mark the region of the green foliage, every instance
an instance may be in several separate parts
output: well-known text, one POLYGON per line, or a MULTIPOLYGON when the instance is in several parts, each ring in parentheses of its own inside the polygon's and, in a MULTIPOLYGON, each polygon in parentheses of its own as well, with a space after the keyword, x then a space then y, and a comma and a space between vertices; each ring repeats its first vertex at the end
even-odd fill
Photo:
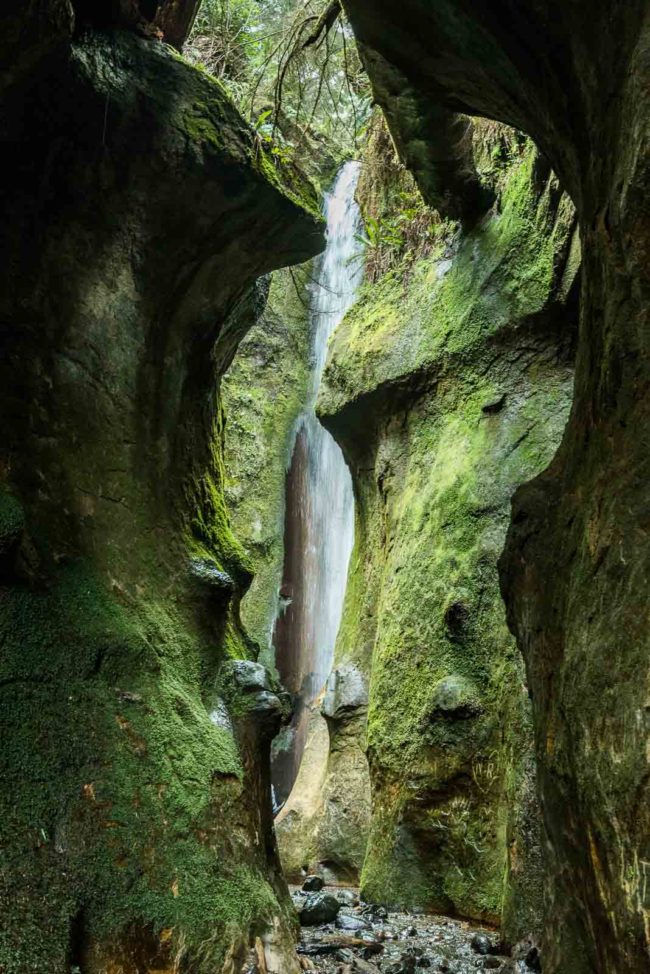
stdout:
POLYGON ((382 247, 391 247, 401 249, 404 243, 404 237, 399 225, 407 218, 405 213, 402 220, 401 216, 380 220, 370 217, 365 222, 365 233, 358 236, 359 241, 370 249, 382 247))
POLYGON ((425 204, 412 176, 400 162, 382 114, 378 109, 372 117, 367 128, 367 138, 358 193, 366 231, 362 241, 365 245, 365 267, 367 280, 374 283, 389 271, 396 271, 406 278, 417 261, 439 249, 453 234, 455 227, 447 221, 441 221, 440 215, 425 204))
POLYGON ((255 37, 260 5, 256 0, 202 0, 195 23, 190 48, 193 55, 212 75, 228 84, 235 94, 242 93, 248 80, 250 64, 255 55, 258 43, 255 37))
POLYGON ((278 153, 295 148, 308 157, 323 157, 323 139, 340 156, 355 148, 368 116, 369 86, 358 57, 352 33, 342 14, 311 43, 311 37, 327 5, 321 0, 280 0, 204 0, 186 51, 189 58, 203 66, 225 83, 238 106, 258 130, 267 128, 279 145, 278 153))

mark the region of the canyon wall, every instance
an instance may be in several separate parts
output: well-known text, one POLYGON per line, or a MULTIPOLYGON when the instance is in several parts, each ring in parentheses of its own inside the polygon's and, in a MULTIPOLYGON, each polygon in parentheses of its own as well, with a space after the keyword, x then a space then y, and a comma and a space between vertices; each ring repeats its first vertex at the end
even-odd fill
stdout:
POLYGON ((226 472, 225 494, 233 531, 241 541, 254 568, 254 578, 241 604, 241 619, 248 633, 259 644, 265 664, 272 669, 275 665, 272 643, 274 621, 280 608, 279 592, 281 586, 284 551, 284 511, 285 483, 295 439, 295 425, 307 399, 309 364, 309 285, 312 266, 310 262, 302 267, 274 272, 271 277, 269 298, 261 318, 241 343, 221 386, 226 419, 224 460, 226 472))
POLYGON ((256 648, 240 626, 239 602, 251 579, 250 561, 232 532, 226 510, 220 382, 240 340, 265 306, 266 287, 255 282, 280 264, 306 260, 323 246, 316 199, 290 165, 278 170, 218 84, 155 39, 114 31, 71 34, 72 19, 60 21, 61 4, 48 6, 54 30, 44 29, 46 4, 33 4, 21 11, 28 70, 3 71, 2 134, 6 175, 1 198, 0 399, 0 604, 1 656, 0 841, 0 968, 8 974, 161 970, 237 970, 252 938, 263 938, 272 971, 292 971, 293 914, 280 873, 272 830, 268 765, 270 740, 288 711, 285 696, 255 659, 256 648))
MULTIPOLYGON (((533 705, 537 765, 548 853, 549 893, 546 916, 545 970, 553 974, 635 974, 647 966, 650 943, 647 872, 650 855, 648 732, 649 623, 646 609, 650 548, 646 523, 650 417, 647 392, 650 374, 649 320, 650 180, 650 7, 647 0, 575 2, 448 0, 406 0, 398 8, 386 0, 344 0, 357 38, 376 61, 404 78, 420 100, 450 115, 459 112, 500 120, 532 135, 576 205, 580 223, 583 263, 574 403, 561 445, 548 468, 516 493, 501 573, 509 624, 524 656, 533 705)), ((459 160, 422 115, 412 138, 440 149, 444 157, 459 160)), ((388 96, 378 74, 380 101, 388 96)))
MULTIPOLYGON (((365 856, 357 859, 363 894, 372 900, 504 922, 504 936, 511 940, 538 930, 542 891, 541 848, 535 790, 530 703, 522 662, 507 628, 497 574, 514 488, 547 465, 560 439, 570 409, 576 312, 574 283, 579 257, 574 208, 533 146, 493 125, 478 130, 476 152, 498 202, 473 231, 464 234, 439 223, 428 230, 433 239, 422 257, 406 251, 398 264, 375 277, 333 338, 318 413, 342 444, 353 472, 357 501, 357 538, 334 679, 349 680, 354 670, 370 694, 331 718, 331 800, 355 805, 336 773, 348 748, 366 748, 372 789, 372 812, 365 856)), ((412 192, 405 205, 404 178, 380 197, 381 163, 368 157, 367 202, 381 228, 406 205, 411 222, 419 217, 412 192)))

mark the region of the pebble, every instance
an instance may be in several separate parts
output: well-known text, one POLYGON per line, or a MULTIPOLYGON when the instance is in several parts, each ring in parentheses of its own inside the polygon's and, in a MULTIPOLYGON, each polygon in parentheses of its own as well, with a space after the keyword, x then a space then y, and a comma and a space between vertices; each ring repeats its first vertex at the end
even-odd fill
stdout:
POLYGON ((351 890, 342 889, 337 891, 335 895, 343 905, 354 907, 359 905, 359 897, 351 890))
POLYGON ((305 907, 316 899, 326 897, 335 901, 338 914, 314 925, 303 926, 299 954, 313 961, 315 974, 433 974, 478 974, 482 971, 489 972, 532 974, 532 969, 525 966, 525 959, 533 946, 530 940, 518 945, 518 960, 506 962, 506 958, 497 956, 500 948, 497 937, 491 936, 489 931, 455 919, 419 914, 414 924, 414 914, 389 912, 383 907, 359 902, 355 891, 326 886, 323 891, 293 894, 303 924, 305 907))

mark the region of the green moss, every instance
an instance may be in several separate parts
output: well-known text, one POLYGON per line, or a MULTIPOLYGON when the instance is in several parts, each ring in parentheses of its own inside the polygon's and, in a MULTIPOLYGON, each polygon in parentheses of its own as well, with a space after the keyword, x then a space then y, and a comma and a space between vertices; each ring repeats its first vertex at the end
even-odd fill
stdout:
POLYGON ((5 851, 2 893, 5 943, 0 945, 0 961, 7 971, 61 970, 73 917, 82 907, 87 934, 100 942, 116 935, 136 917, 145 917, 155 930, 174 928, 194 953, 208 940, 214 958, 220 957, 226 944, 228 922, 246 930, 254 918, 267 915, 274 898, 260 871, 249 871, 244 854, 224 860, 220 850, 229 838, 226 815, 242 796, 242 769, 237 746, 231 733, 212 724, 202 700, 200 649, 182 617, 171 606, 146 602, 119 605, 81 563, 69 565, 47 591, 5 590, 2 596, 2 625, 5 638, 0 680, 3 696, 1 773, 3 781, 2 844, 5 851), (24 923, 33 928, 33 936, 25 936, 24 923))
POLYGON ((532 739, 523 665, 506 624, 496 571, 514 490, 545 467, 559 442, 571 404, 571 365, 558 354, 553 314, 565 328, 559 304, 574 217, 553 176, 541 173, 533 146, 513 144, 512 156, 500 177, 499 212, 452 245, 443 263, 437 253, 395 268, 367 288, 334 336, 318 408, 353 458, 358 502, 357 541, 336 658, 354 657, 369 676, 371 686, 366 735, 373 790, 373 815, 361 883, 366 896, 396 905, 423 906, 497 922, 505 907, 506 936, 533 927, 539 916, 539 861, 530 759, 532 739))
POLYGON ((299 168, 293 163, 292 159, 284 156, 284 154, 277 155, 273 153, 274 144, 267 144, 263 139, 256 137, 250 151, 249 157, 254 169, 262 175, 269 183, 310 214, 318 221, 322 222, 318 195, 312 183, 306 180, 299 168))
POLYGON ((307 289, 299 283, 306 280, 310 272, 309 264, 303 269, 277 272, 273 276, 267 308, 263 317, 244 341, 222 384, 226 415, 225 458, 225 493, 234 528, 244 545, 255 574, 251 586, 242 603, 242 618, 247 629, 262 649, 264 664, 272 668, 271 631, 277 608, 282 573, 285 477, 293 444, 296 421, 307 396, 309 349, 307 289))
POLYGON ((195 514, 190 523, 193 539, 188 542, 189 551, 196 557, 214 558, 219 568, 229 574, 244 591, 253 578, 253 566, 242 545, 232 531, 224 493, 226 474, 223 452, 224 422, 223 408, 219 405, 215 417, 211 439, 211 466, 199 479, 192 491, 195 496, 195 514))
POLYGON ((362 290, 359 300, 335 334, 318 405, 322 416, 342 409, 346 403, 389 382, 394 383, 417 372, 439 368, 450 356, 466 359, 489 338, 508 325, 540 313, 547 304, 557 283, 558 265, 567 251, 574 223, 574 211, 567 197, 560 198, 555 176, 549 177, 541 197, 536 193, 535 168, 539 161, 535 148, 528 142, 521 156, 511 165, 500 202, 500 214, 487 218, 479 229, 457 242, 443 261, 436 250, 407 270, 399 267, 362 290))
POLYGON ((207 142, 215 149, 219 149, 222 145, 218 130, 214 122, 208 116, 206 104, 197 101, 192 108, 185 111, 183 118, 183 125, 188 135, 194 142, 201 143, 207 142))

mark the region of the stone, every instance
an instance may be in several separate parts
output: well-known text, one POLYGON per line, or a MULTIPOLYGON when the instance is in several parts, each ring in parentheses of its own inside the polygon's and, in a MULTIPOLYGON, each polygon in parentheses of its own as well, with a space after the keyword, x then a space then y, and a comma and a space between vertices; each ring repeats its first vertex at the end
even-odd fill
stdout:
POLYGON ((247 693, 254 693, 270 690, 268 674, 264 666, 251 660, 232 660, 225 663, 222 668, 222 672, 229 675, 240 691, 247 693))
POLYGON ((529 937, 516 945, 513 950, 512 955, 514 960, 525 963, 527 969, 537 972, 542 970, 541 959, 539 948, 532 942, 529 937))
MULTIPOLYGON (((292 201, 277 168, 263 169, 257 138, 220 84, 165 46, 110 27, 113 3, 9 1, 2 13, 0 86, 5 187, 0 196, 1 275, 0 427, 0 568, 2 599, 3 730, 13 742, 3 753, 3 770, 14 782, 11 824, 3 826, 3 908, 0 968, 62 971, 81 966, 172 970, 179 942, 189 967, 220 969, 280 917, 277 940, 293 946, 287 898, 274 879, 280 873, 267 803, 268 751, 247 727, 235 736, 209 714, 222 660, 252 651, 237 610, 251 577, 246 554, 229 530, 224 482, 220 380, 265 296, 260 279, 280 264, 305 260, 319 249, 317 222, 292 201), (105 31, 72 30, 72 7, 106 14, 105 31), (62 818, 74 866, 62 872, 53 832, 62 818), (34 564, 47 575, 40 588, 12 583, 34 564), (39 14, 58 10, 63 18, 54 43, 39 14), (229 919, 213 926, 209 944, 199 899, 209 913, 229 919), (5 487, 20 500, 25 529, 4 499, 5 487), (48 831, 33 828, 34 795, 48 831), (212 594, 236 587, 237 603, 212 594), (58 731, 43 737, 45 723, 58 731), (39 764, 23 757, 39 752, 39 764)), ((289 974, 295 967, 286 954, 281 969, 289 974)))
POLYGON ((359 905, 359 898, 353 891, 344 889, 342 890, 338 890, 335 894, 342 904, 353 907, 359 905))
POLYGON ((537 972, 541 972, 542 968, 540 952, 536 946, 532 946, 527 953, 525 959, 526 966, 531 970, 537 972))
POLYGON ((440 681, 432 690, 429 707, 429 713, 431 718, 440 717, 460 719, 475 716, 481 712, 477 689, 466 678, 453 674, 440 681))
POLYGON ((501 968, 503 961, 498 958, 494 956, 489 956, 485 958, 483 964, 483 968, 487 970, 498 970, 501 968))
POLYGON ((473 934, 471 941, 471 948, 477 953, 484 956, 494 953, 494 946, 490 938, 486 934, 480 933, 473 934))
POLYGON ((386 275, 343 320, 332 341, 317 404, 320 420, 334 433, 351 462, 357 495, 364 498, 364 531, 351 570, 345 626, 347 644, 372 644, 363 673, 370 688, 372 720, 357 733, 371 755, 372 819, 363 867, 363 897, 498 923, 505 903, 507 938, 518 939, 518 924, 530 924, 541 906, 539 807, 535 804, 534 774, 526 775, 534 745, 530 700, 521 692, 524 667, 504 620, 497 565, 515 489, 550 463, 571 406, 572 368, 570 351, 551 326, 538 348, 548 365, 533 374, 522 362, 521 297, 530 311, 529 325, 545 307, 561 329, 565 314, 549 277, 539 278, 538 246, 531 248, 529 219, 546 227, 538 245, 565 265, 576 219, 568 199, 553 195, 552 215, 546 208, 546 192, 553 194, 553 176, 536 172, 533 151, 505 176, 511 188, 525 185, 526 219, 514 196, 502 195, 504 209, 500 275, 504 281, 519 276, 518 261, 525 253, 527 283, 517 284, 515 301, 501 303, 497 323, 490 305, 494 294, 490 219, 460 239, 449 274, 436 280, 433 259, 420 263, 421 278, 386 275), (448 341, 465 363, 472 356, 472 380, 449 373, 449 382, 439 383, 440 369, 446 374, 448 341), (435 610, 421 610, 430 578, 436 578, 435 610), (502 411, 486 415, 481 407, 507 394, 502 411), (435 410, 421 390, 423 382, 436 386, 435 410), (448 339, 437 345, 439 313, 445 318, 448 339), (530 410, 542 414, 529 434, 526 418, 530 410), (518 869, 506 870, 510 850, 516 848, 518 869), (477 325, 476 340, 468 341, 468 320, 477 325), (522 828, 529 793, 531 827, 522 828), (452 443, 463 441, 462 460, 452 443), (514 445, 525 432, 526 449, 514 445), (481 321, 493 322, 483 336, 481 321), (456 285, 471 280, 469 291, 456 285), (486 639, 494 651, 485 656, 486 639), (418 382, 411 386, 417 362, 418 382))
POLYGON ((235 585, 234 581, 229 574, 220 569, 218 565, 212 560, 205 558, 194 558, 190 560, 189 567, 191 576, 207 586, 219 592, 229 596, 235 591, 235 585))
MULTIPOLYGON (((638 390, 647 387, 647 346, 648 296, 649 73, 647 0, 626 0, 624 6, 590 0, 524 0, 506 5, 471 2, 407 0, 405 5, 382 5, 381 17, 373 0, 346 0, 346 13, 367 57, 374 91, 394 93, 385 80, 404 74, 421 99, 490 115, 526 131, 556 164, 558 179, 578 205, 584 253, 575 393, 570 419, 551 465, 530 475, 514 495, 509 534, 501 561, 501 583, 509 625, 524 656, 534 700, 535 737, 547 841, 545 964, 551 971, 643 971, 648 963, 643 911, 645 873, 631 864, 648 842, 648 809, 647 732, 639 721, 647 698, 649 620, 646 612, 648 539, 637 532, 648 503, 645 475, 650 409, 638 390), (579 127, 566 127, 566 105, 574 84, 582 107, 579 127), (623 106, 621 133, 612 138, 612 101, 623 106), (607 166, 592 166, 594 145, 606 146, 607 166), (617 214, 604 237, 595 221, 604 212, 617 214), (548 65, 541 86, 539 64, 548 65), (621 735, 621 729, 636 727, 635 733, 621 735)), ((408 112, 394 113, 395 124, 410 135, 408 112)), ((441 148, 437 130, 424 144, 441 148)))
POLYGON ((353 964, 355 956, 352 950, 348 948, 340 948, 335 955, 336 959, 344 963, 353 964))
POLYGON ((336 925, 338 929, 349 931, 362 931, 370 929, 370 925, 367 921, 360 917, 351 915, 346 913, 340 913, 336 919, 336 925))
POLYGON ((321 708, 321 714, 331 720, 342 720, 346 714, 366 706, 368 701, 368 693, 365 677, 357 667, 351 664, 346 664, 333 671, 328 680, 325 696, 321 708))
POLYGON ((324 883, 322 878, 316 875, 312 875, 307 877, 302 886, 302 890, 306 892, 317 892, 323 889, 324 883))
MULTIPOLYGON (((383 953, 385 948, 381 942, 368 940, 366 945, 362 951, 362 956, 367 960, 383 953)), ((362 934, 362 939, 366 939, 362 934)))
POLYGON ((320 891, 312 893, 308 896, 301 908, 299 915, 301 925, 306 926, 318 925, 330 923, 336 919, 341 907, 339 902, 333 894, 320 891))

